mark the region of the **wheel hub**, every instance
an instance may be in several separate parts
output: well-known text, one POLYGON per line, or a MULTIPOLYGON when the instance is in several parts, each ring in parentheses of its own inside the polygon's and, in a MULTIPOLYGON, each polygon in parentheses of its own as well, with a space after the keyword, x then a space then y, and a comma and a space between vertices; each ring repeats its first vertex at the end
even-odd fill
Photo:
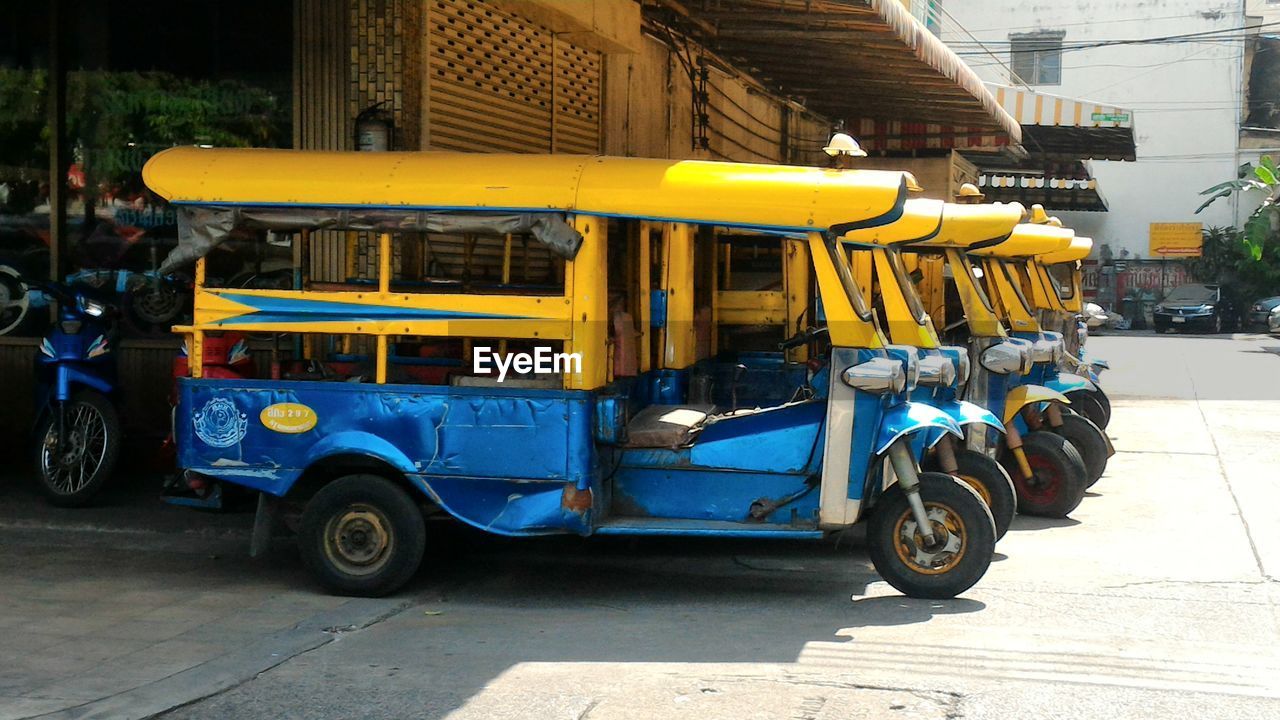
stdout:
POLYGON ((391 543, 391 537, 387 529, 389 525, 385 515, 370 506, 356 505, 331 519, 326 537, 326 550, 334 561, 345 570, 354 574, 361 574, 375 570, 386 560, 391 543))
POLYGON ((965 550, 963 523, 957 515, 949 509, 935 504, 926 504, 926 513, 933 531, 934 540, 931 544, 926 540, 912 514, 908 511, 899 521, 895 539, 895 546, 900 560, 924 574, 942 574, 955 567, 964 556, 965 550))

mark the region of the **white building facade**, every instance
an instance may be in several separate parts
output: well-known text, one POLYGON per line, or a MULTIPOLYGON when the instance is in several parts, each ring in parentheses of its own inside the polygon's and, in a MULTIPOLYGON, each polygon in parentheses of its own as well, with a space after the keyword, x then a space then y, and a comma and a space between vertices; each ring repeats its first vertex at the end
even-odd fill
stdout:
POLYGON ((1151 223, 1203 222, 1206 227, 1235 224, 1233 203, 1221 202, 1196 215, 1203 189, 1235 176, 1238 165, 1243 82, 1245 7, 1243 0, 1198 1, 1194 0, 946 0, 941 36, 987 81, 1132 109, 1137 162, 1093 161, 1091 169, 1110 212, 1058 212, 1066 224, 1095 239, 1095 252, 1119 258, 1149 258, 1148 232, 1151 223))

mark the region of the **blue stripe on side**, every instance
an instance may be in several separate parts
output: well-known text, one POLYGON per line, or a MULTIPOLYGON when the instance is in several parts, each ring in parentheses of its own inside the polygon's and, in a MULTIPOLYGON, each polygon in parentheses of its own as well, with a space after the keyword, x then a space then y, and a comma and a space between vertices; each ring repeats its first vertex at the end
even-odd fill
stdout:
POLYGON ((227 325, 266 322, 315 322, 330 318, 346 322, 364 320, 453 320, 476 319, 533 319, 509 314, 477 313, 392 307, 320 300, 277 298, 229 293, 222 293, 219 297, 251 307, 256 312, 224 320, 218 324, 227 325))

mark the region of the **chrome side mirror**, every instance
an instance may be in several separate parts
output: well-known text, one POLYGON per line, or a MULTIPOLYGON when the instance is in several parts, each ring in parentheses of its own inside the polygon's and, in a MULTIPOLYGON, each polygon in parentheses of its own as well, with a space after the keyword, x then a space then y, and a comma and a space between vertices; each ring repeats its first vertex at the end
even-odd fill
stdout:
POLYGON ((1000 342, 992 345, 982 352, 979 361, 984 368, 993 373, 1004 375, 1021 372, 1029 360, 1024 346, 1009 342, 1000 342))
POLYGON ((841 374, 841 380, 847 385, 857 390, 877 394, 902 392, 906 386, 906 371, 902 362, 886 357, 877 357, 846 369, 841 374))
POLYGON ((950 387, 955 384, 957 377, 955 365, 947 358, 940 355, 930 355, 920 359, 919 366, 919 378, 918 382, 920 386, 937 387, 950 387))

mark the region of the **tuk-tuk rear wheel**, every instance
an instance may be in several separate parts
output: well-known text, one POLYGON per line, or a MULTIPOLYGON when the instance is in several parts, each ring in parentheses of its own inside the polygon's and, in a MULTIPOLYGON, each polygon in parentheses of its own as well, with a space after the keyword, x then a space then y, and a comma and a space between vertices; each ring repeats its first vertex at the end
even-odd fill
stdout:
POLYGON ((425 549, 425 525, 421 512, 407 492, 386 478, 374 475, 359 474, 342 477, 321 488, 305 507, 299 530, 300 550, 305 563, 322 586, 337 594, 373 597, 391 593, 406 583, 419 568, 425 549))
MULTIPOLYGON (((1008 472, 996 461, 979 452, 968 449, 956 451, 957 471, 954 476, 976 491, 991 511, 996 527, 996 540, 1001 539, 1007 532, 1017 511, 1017 500, 1016 491, 1008 472)), ((933 471, 941 471, 936 454, 929 456, 925 463, 925 469, 933 471)))
POLYGON ((935 543, 927 545, 918 529, 905 493, 899 484, 892 485, 881 497, 868 521, 868 542, 871 559, 878 572, 893 587, 909 597, 932 599, 953 598, 973 586, 988 569, 995 546, 995 524, 990 511, 976 491, 950 475, 923 471, 919 476, 921 498, 933 527, 935 543))

